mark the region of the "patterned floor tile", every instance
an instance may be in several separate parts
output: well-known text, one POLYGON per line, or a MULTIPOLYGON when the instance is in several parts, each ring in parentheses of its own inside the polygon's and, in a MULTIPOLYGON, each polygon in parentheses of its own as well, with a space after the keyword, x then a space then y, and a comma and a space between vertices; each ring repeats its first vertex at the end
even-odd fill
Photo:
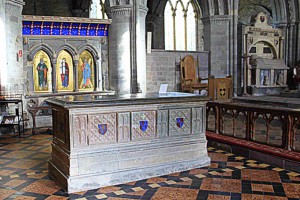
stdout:
POLYGON ((23 151, 17 150, 19 151, 15 151, 5 154, 6 155, 2 155, 2 157, 7 158, 17 158, 21 159, 19 158, 24 158, 30 155, 34 154, 34 152, 30 151, 23 151))
POLYGON ((209 194, 207 200, 229 200, 232 198, 230 196, 226 196, 218 195, 209 194))
POLYGON ((41 163, 43 161, 38 160, 22 159, 23 160, 19 160, 14 162, 7 165, 5 166, 7 167, 19 169, 29 169, 41 163))
POLYGON ((17 171, 11 170, 2 169, 1 171, 0 169, 0 176, 9 176, 15 173, 17 171))
POLYGON ((245 164, 242 162, 227 162, 226 165, 228 167, 234 167, 238 166, 242 166, 245 164))
POLYGON ((3 189, 0 188, 0 199, 4 199, 12 195, 16 192, 15 190, 3 189))
POLYGON ((230 192, 237 193, 241 193, 241 187, 242 189, 241 180, 228 179, 216 178, 205 178, 202 183, 200 189, 202 190, 213 191, 230 192))
POLYGON ((290 198, 300 198, 300 184, 287 183, 283 183, 284 190, 287 197, 290 198))
POLYGON ((13 188, 17 187, 27 182, 25 181, 27 180, 10 180, 10 181, 4 184, 4 186, 10 187, 13 188))
POLYGON ((285 197, 281 197, 275 196, 277 197, 267 195, 263 195, 251 194, 242 194, 242 200, 287 200, 289 199, 285 197))
POLYGON ((196 199, 198 194, 198 190, 194 189, 178 188, 159 188, 152 198, 150 199, 153 200, 163 200, 161 199, 168 200, 180 199, 189 200, 194 200, 196 199))
POLYGON ((37 198, 36 197, 26 196, 19 196, 13 199, 18 200, 36 200, 37 198))
POLYGON ((223 162, 227 161, 228 156, 224 154, 218 153, 213 153, 209 152, 208 154, 212 161, 217 162, 223 162))
POLYGON ((274 193, 274 190, 272 185, 258 184, 251 184, 252 190, 252 191, 267 192, 274 193))
POLYGON ((28 192, 40 194, 51 195, 60 190, 60 186, 59 188, 53 181, 49 180, 39 180, 35 182, 22 189, 23 191, 28 192))
POLYGON ((208 173, 208 170, 206 169, 193 169, 189 171, 189 174, 196 175, 197 174, 201 174, 208 173))
POLYGON ((271 182, 275 182, 279 183, 281 182, 279 174, 275 171, 265 170, 245 169, 242 169, 242 180, 256 181, 271 182))
POLYGON ((256 199, 269 200, 300 199, 300 175, 296 173, 253 160, 247 160, 246 158, 213 148, 209 147, 209 155, 212 161, 210 166, 190 170, 182 172, 178 172, 163 176, 150 178, 146 180, 138 181, 114 186, 104 187, 96 190, 86 191, 71 194, 67 194, 50 179, 48 175, 48 167, 47 160, 50 159, 52 135, 29 135, 25 138, 10 138, 0 139, 0 199, 46 199, 50 200, 79 199, 112 199, 116 200, 121 199, 161 199, 166 200, 170 199, 174 200, 189 199, 214 199, 219 200, 256 199))
POLYGON ((167 178, 162 178, 156 177, 158 178, 149 178, 147 181, 147 183, 158 183, 167 181, 167 178))
POLYGON ((46 198, 45 200, 67 200, 68 198, 69 197, 65 197, 53 195, 51 196, 46 198))
POLYGON ((110 186, 108 187, 104 187, 99 189, 98 192, 99 193, 108 193, 120 190, 122 188, 120 187, 110 186))

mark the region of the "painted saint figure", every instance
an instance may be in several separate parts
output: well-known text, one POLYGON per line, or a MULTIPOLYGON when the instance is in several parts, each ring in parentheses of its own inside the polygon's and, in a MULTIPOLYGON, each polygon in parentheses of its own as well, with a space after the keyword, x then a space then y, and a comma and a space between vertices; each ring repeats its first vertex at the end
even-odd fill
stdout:
POLYGON ((65 58, 63 58, 60 66, 60 71, 62 86, 66 88, 68 87, 69 83, 69 67, 67 63, 65 58))
POLYGON ((43 89, 42 88, 47 86, 47 73, 48 69, 45 63, 44 62, 43 57, 42 59, 41 57, 40 62, 37 66, 38 75, 38 79, 39 89, 43 89))
POLYGON ((91 70, 90 65, 87 60, 85 57, 82 65, 83 81, 82 89, 83 88, 88 87, 92 87, 90 86, 91 70))

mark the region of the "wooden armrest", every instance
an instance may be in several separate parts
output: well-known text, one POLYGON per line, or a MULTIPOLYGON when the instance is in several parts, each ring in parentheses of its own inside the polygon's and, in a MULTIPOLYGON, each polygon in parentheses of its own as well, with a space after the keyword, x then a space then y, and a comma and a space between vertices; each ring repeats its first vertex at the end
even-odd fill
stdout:
POLYGON ((186 84, 186 82, 193 82, 193 80, 191 79, 182 79, 182 83, 186 84))
POLYGON ((200 84, 202 80, 208 80, 210 78, 203 78, 199 77, 198 79, 200 84))

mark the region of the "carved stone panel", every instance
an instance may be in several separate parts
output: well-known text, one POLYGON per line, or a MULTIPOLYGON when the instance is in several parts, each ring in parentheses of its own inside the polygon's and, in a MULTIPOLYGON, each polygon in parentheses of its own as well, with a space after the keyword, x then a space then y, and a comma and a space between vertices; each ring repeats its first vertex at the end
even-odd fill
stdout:
POLYGON ((170 115, 169 122, 169 135, 172 136, 186 134, 190 134, 191 132, 191 109, 189 108, 185 109, 173 109, 168 112, 170 112, 169 117, 170 115))
POLYGON ((159 110, 157 116, 157 134, 159 138, 167 137, 168 135, 169 128, 168 127, 168 110, 159 110))
POLYGON ((118 142, 125 142, 130 141, 130 112, 127 112, 123 113, 118 113, 118 142))
POLYGON ((77 148, 81 146, 86 146, 87 144, 87 133, 88 129, 87 122, 87 115, 77 115, 73 117, 74 136, 73 140, 74 148, 77 148))
POLYGON ((195 134, 202 134, 204 129, 203 128, 203 124, 204 126, 202 119, 203 121, 203 108, 193 108, 192 111, 192 133, 195 134))
POLYGON ((103 114, 99 113, 100 114, 92 115, 88 116, 88 125, 89 129, 88 136, 88 141, 87 141, 89 145, 97 144, 101 145, 102 144, 113 143, 117 142, 116 123, 116 113, 107 113, 103 114))
POLYGON ((156 134, 156 112, 154 111, 142 111, 140 112, 132 112, 132 140, 140 140, 145 139, 154 138, 156 134))

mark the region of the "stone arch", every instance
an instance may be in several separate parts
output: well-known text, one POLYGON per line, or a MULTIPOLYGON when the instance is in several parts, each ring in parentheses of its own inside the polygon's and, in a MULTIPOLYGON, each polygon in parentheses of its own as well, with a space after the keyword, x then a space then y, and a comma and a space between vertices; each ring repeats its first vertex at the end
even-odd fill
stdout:
POLYGON ((282 0, 273 0, 271 1, 273 16, 273 22, 276 23, 287 23, 288 21, 288 12, 287 14, 288 6, 286 5, 286 1, 282 0))
POLYGON ((42 50, 46 53, 47 53, 51 61, 53 60, 55 55, 55 51, 48 45, 44 43, 40 44, 38 44, 34 46, 30 49, 30 52, 28 56, 27 55, 27 60, 30 61, 34 60, 33 59, 33 58, 38 51, 42 50))
POLYGON ((78 55, 80 55, 84 50, 88 50, 93 56, 95 60, 95 61, 99 59, 98 52, 102 51, 101 50, 90 44, 84 44, 78 47, 78 55))
MULTIPOLYGON (((289 9, 288 14, 288 18, 290 22, 295 22, 297 19, 298 18, 297 15, 296 11, 297 7, 297 1, 288 1, 288 11, 289 9)), ((299 1, 298 2, 299 4, 299 1)))
POLYGON ((58 47, 56 52, 58 53, 62 51, 63 50, 65 50, 70 53, 73 58, 74 61, 77 54, 78 56, 78 52, 75 47, 70 44, 66 43, 58 47))
POLYGON ((276 59, 278 58, 278 55, 273 45, 273 44, 266 40, 259 40, 257 41, 250 46, 249 45, 248 51, 258 43, 262 42, 263 43, 267 44, 269 48, 270 46, 271 49, 273 54, 273 58, 276 59))

